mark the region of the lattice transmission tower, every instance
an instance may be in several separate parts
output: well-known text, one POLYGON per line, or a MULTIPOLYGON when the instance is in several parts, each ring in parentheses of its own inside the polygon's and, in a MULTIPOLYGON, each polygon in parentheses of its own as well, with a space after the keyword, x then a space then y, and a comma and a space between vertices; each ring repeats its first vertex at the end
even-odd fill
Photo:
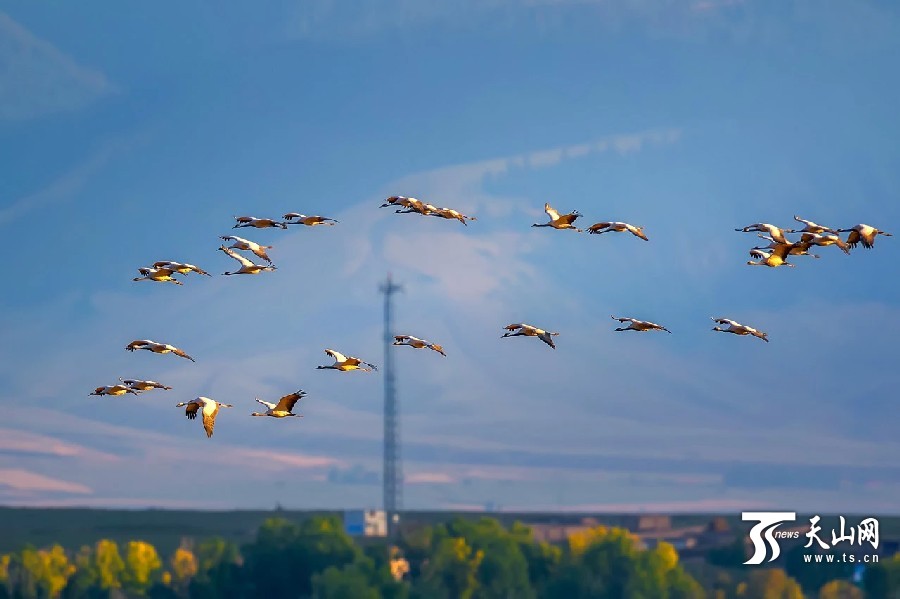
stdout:
POLYGON ((384 294, 384 355, 383 359, 384 377, 383 488, 383 507, 386 516, 389 536, 395 536, 399 517, 398 511, 402 503, 402 465, 400 453, 398 411, 395 383, 395 376, 392 347, 393 338, 392 305, 392 294, 402 290, 401 286, 394 283, 389 273, 386 282, 379 286, 379 291, 384 294))

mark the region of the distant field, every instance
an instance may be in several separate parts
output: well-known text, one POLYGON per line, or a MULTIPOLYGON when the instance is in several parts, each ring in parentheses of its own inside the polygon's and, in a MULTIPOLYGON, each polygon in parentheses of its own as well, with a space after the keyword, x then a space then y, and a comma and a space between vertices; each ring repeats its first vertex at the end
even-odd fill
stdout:
MULTIPOLYGON (((142 540, 152 543, 164 555, 171 554, 184 537, 199 540, 211 537, 220 537, 240 544, 253 538, 257 529, 265 519, 276 516, 299 522, 314 515, 339 512, 289 511, 206 511, 67 509, 0 508, 0 553, 17 550, 28 544, 38 547, 58 543, 71 550, 104 538, 121 543, 131 540, 142 540)), ((577 523, 584 517, 593 517, 603 524, 618 525, 634 515, 482 512, 405 512, 402 517, 405 523, 434 524, 447 521, 457 516, 466 518, 493 517, 508 525, 517 520, 528 523, 577 523)), ((672 515, 672 528, 706 524, 718 514, 691 514, 687 515, 672 515)), ((879 517, 882 538, 900 538, 900 517, 879 517)), ((740 514, 723 515, 733 530, 746 530, 750 526, 740 521, 740 514)), ((829 527, 837 518, 821 514, 829 527)), ((849 516, 849 524, 855 524, 861 517, 849 516)), ((798 515, 798 523, 804 523, 804 517, 798 515)))

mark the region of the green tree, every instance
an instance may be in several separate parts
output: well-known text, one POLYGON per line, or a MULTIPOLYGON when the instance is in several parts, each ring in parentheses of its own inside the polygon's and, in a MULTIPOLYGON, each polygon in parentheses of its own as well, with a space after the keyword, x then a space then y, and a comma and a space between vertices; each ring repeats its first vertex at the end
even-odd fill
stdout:
POLYGON ((598 527, 579 534, 570 539, 569 550, 558 575, 549 583, 543 596, 555 598, 578 599, 584 598, 619 599, 652 597, 662 599, 699 599, 706 596, 699 584, 685 572, 679 563, 677 551, 668 543, 661 543, 651 551, 643 549, 638 538, 625 529, 598 527))
POLYGON ((526 561, 529 580, 532 588, 539 593, 558 572, 562 557, 562 549, 558 547, 545 542, 535 543, 531 530, 517 523, 513 527, 512 533, 517 540, 520 550, 526 561))
POLYGON ((198 565, 198 571, 196 577, 190 582, 190 595, 192 599, 233 599, 241 596, 244 583, 241 566, 241 558, 237 545, 219 538, 213 538, 200 543, 197 549, 198 565))
POLYGON ((354 563, 346 565, 340 568, 332 566, 322 572, 313 576, 313 599, 382 599, 382 594, 373 583, 375 576, 375 566, 371 559, 364 558, 354 563))
POLYGON ((424 566, 420 583, 414 590, 416 597, 466 599, 472 598, 478 587, 478 570, 484 557, 484 552, 473 548, 462 537, 444 537, 438 541, 433 553, 424 566))
POLYGON ((302 597, 312 594, 312 579, 314 575, 332 567, 341 568, 356 561, 363 554, 351 537, 345 533, 340 518, 333 516, 309 518, 298 525, 283 519, 269 519, 261 526, 253 543, 244 546, 245 572, 252 594, 259 596, 302 597))
POLYGON ((808 595, 815 596, 821 587, 830 581, 837 579, 849 579, 853 572, 854 564, 846 563, 839 558, 830 563, 824 561, 813 566, 805 561, 804 556, 811 551, 800 543, 796 543, 785 552, 784 567, 786 573, 797 581, 808 595))
POLYGON ((97 596, 90 591, 95 589, 99 590, 98 584, 99 576, 93 557, 94 553, 92 548, 88 546, 82 546, 74 558, 75 571, 69 582, 63 595, 67 597, 78 598, 92 596, 97 596))
POLYGON ((877 564, 869 565, 864 572, 863 585, 867 599, 900 599, 900 553, 896 553, 890 560, 884 560, 877 564))
POLYGON ((445 527, 439 527, 436 533, 436 538, 461 538, 477 552, 482 555, 476 573, 478 585, 472 596, 478 599, 489 599, 511 597, 526 599, 534 596, 529 576, 528 562, 521 549, 522 543, 531 540, 529 531, 520 527, 510 531, 506 530, 497 519, 485 517, 475 521, 458 518, 452 521, 445 527))

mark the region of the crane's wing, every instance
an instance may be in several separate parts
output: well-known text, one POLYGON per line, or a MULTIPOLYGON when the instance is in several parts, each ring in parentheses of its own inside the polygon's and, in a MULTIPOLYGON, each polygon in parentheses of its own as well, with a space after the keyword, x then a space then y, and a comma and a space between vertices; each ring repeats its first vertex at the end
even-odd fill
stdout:
POLYGON ((724 318, 713 318, 714 321, 719 324, 726 324, 734 326, 741 326, 735 321, 730 319, 724 318))
POLYGON ((291 411, 296 403, 306 394, 301 390, 284 396, 279 399, 276 409, 278 410, 291 411))
POLYGON ((215 423, 215 419, 217 415, 219 410, 219 406, 217 404, 215 408, 209 415, 204 409, 203 414, 203 426, 209 439, 213 434, 215 423))
POLYGON ((201 275, 211 276, 208 272, 192 264, 185 264, 184 266, 192 271, 197 273, 201 275))
POLYGON ((155 342, 151 340, 143 339, 145 340, 135 340, 129 343, 125 348, 125 349, 133 351, 135 348, 142 347, 154 344, 155 342))
POLYGON ((164 346, 169 349, 172 353, 180 357, 191 360, 192 362, 196 361, 184 351, 176 347, 168 344, 164 346))
POLYGON ((636 319, 626 317, 622 318, 623 317, 616 317, 611 315, 611 318, 618 321, 622 323, 626 322, 630 322, 635 323, 639 321, 634 320, 636 319))
POLYGON ((185 408, 185 413, 187 418, 191 420, 195 419, 198 412, 200 408, 200 403, 195 401, 188 402, 185 408))
POLYGON ((264 401, 258 398, 255 398, 255 401, 265 406, 269 409, 273 409, 274 411, 276 404, 269 402, 264 401))
POLYGON ((554 208, 553 209, 549 203, 545 203, 544 211, 549 217, 553 221, 557 220, 560 216, 558 212, 554 208))
POLYGON ((548 332, 545 331, 538 335, 539 339, 550 346, 550 347, 554 349, 556 348, 555 344, 552 339, 552 338, 548 332))
POLYGON ((346 356, 334 350, 330 349, 325 349, 325 353, 335 359, 336 363, 342 363, 347 361, 346 356))
POLYGON ((768 257, 769 255, 768 253, 761 251, 763 250, 754 249, 749 252, 750 256, 755 257, 759 259, 764 259, 768 257))
POLYGON ((795 244, 785 244, 779 243, 772 249, 774 255, 777 256, 783 260, 785 260, 789 254, 791 250, 798 246, 795 244))
POLYGON ((220 245, 220 250, 221 250, 234 259, 246 267, 251 267, 255 265, 249 260, 230 249, 220 245))

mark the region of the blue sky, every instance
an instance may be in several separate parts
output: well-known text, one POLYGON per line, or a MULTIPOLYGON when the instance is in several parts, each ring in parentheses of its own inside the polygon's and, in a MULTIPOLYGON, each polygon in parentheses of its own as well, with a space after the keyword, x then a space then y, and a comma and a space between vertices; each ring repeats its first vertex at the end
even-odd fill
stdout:
POLYGON ((749 268, 747 252, 759 239, 733 229, 759 221, 790 225, 794 214, 840 228, 865 222, 893 233, 900 229, 900 128, 894 58, 900 50, 900 9, 891 3, 740 0, 462 1, 431 7, 412 1, 267 3, 231 2, 226 9, 198 0, 142 6, 0 3, 0 233, 15 270, 0 295, 0 504, 42 505, 341 508, 379 505, 382 374, 316 372, 326 346, 382 364, 380 282, 389 270, 406 289, 397 299, 397 329, 443 344, 449 356, 396 347, 407 506, 411 508, 597 509, 737 510, 763 507, 807 511, 897 513, 900 482, 895 339, 900 332, 897 238, 879 237, 874 250, 819 248, 822 259, 796 258, 794 269, 749 268), (216 249, 237 215, 278 216, 290 210, 338 218, 339 226, 238 233, 268 246, 279 271, 254 277, 187 278, 184 287, 131 281, 140 266, 165 259, 192 262, 218 275, 235 264, 216 249), (543 202, 583 212, 583 223, 618 219, 645 226, 649 244, 627 235, 592 236, 529 227, 544 220, 543 202), (387 195, 410 195, 478 217, 469 225, 378 209, 387 195), (237 406, 221 413, 211 441, 173 405, 201 394, 237 406), (255 396, 271 400, 298 388, 307 390, 302 421, 250 418, 255 396), (126 398, 88 398, 90 390, 121 378, 154 378, 175 388, 126 398), (503 325, 521 320, 560 332, 555 352, 534 339, 499 339, 503 325), (710 316, 727 316, 767 331, 772 343, 712 333, 710 316), (661 322, 674 334, 614 333, 610 313, 661 322), (141 337, 184 347, 198 362, 121 349, 141 337))

